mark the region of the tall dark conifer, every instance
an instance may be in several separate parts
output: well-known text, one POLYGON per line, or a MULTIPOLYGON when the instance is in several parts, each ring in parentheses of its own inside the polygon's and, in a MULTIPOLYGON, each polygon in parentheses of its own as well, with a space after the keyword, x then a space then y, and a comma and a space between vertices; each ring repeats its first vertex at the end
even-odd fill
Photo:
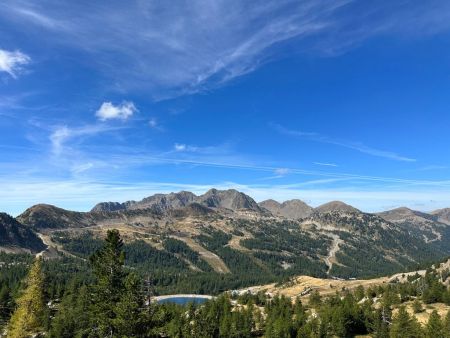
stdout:
POLYGON ((123 268, 125 260, 125 254, 123 250, 123 243, 118 230, 108 230, 104 247, 91 256, 90 259, 96 278, 96 282, 92 289, 93 293, 92 298, 92 317, 94 321, 94 332, 98 335, 104 337, 113 337, 116 333, 115 322, 117 317, 116 312, 116 306, 119 302, 124 291, 124 281, 126 275, 123 268))

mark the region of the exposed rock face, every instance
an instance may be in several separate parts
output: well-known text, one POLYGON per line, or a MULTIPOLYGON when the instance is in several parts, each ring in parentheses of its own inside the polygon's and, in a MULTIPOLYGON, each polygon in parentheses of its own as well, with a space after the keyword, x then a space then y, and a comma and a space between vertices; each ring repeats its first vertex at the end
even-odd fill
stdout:
POLYGON ((177 193, 163 194, 156 194, 152 196, 145 198, 142 201, 131 204, 126 208, 131 209, 140 209, 144 208, 155 207, 159 210, 163 211, 180 208, 184 207, 194 202, 196 198, 196 195, 190 192, 182 191, 177 193))
POLYGON ((125 210, 126 208, 125 204, 124 203, 114 202, 102 202, 100 203, 99 203, 90 211, 95 212, 100 212, 104 211, 109 212, 121 210, 125 210))
POLYGON ((17 221, 17 220, 5 213, 0 213, 0 247, 18 247, 30 250, 32 252, 38 252, 44 249, 45 247, 44 243, 41 240, 32 230, 17 221))
POLYGON ((233 210, 248 209, 259 212, 263 212, 259 205, 249 196, 236 190, 232 189, 222 191, 220 190, 212 189, 207 192, 196 199, 197 203, 198 203, 211 208, 223 208, 233 210))
POLYGON ((223 208, 232 210, 249 209, 258 212, 263 211, 253 199, 245 194, 233 189, 221 191, 221 190, 212 189, 200 196, 197 196, 191 192, 183 191, 177 193, 163 194, 158 194, 145 198, 139 202, 129 201, 124 203, 112 202, 105 202, 97 204, 92 210, 93 212, 106 211, 134 210, 141 209, 152 208, 163 212, 174 209, 179 209, 195 203, 211 208, 223 208))
POLYGON ((319 213, 327 213, 337 211, 349 213, 360 213, 361 211, 343 202, 339 201, 333 201, 322 205, 314 209, 314 212, 319 213))
POLYGON ((275 216, 279 216, 284 217, 290 219, 300 219, 305 218, 310 216, 314 209, 302 201, 297 199, 292 200, 287 201, 280 203, 274 200, 267 200, 259 203, 260 206, 268 210, 275 216))

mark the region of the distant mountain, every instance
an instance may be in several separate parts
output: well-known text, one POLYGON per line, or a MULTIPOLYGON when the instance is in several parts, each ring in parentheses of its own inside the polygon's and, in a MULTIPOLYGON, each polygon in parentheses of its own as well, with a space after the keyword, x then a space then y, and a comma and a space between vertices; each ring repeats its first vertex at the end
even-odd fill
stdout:
POLYGON ((249 196, 243 193, 233 189, 225 190, 221 191, 221 190, 212 189, 207 192, 196 199, 196 202, 205 206, 212 208, 223 208, 232 210, 236 210, 245 209, 252 210, 258 212, 263 212, 259 205, 249 196))
POLYGON ((26 249, 32 252, 38 252, 44 250, 45 246, 41 239, 30 229, 17 221, 17 220, 5 213, 0 213, 0 251, 1 249, 5 250, 17 248, 22 249, 26 249))
POLYGON ((296 199, 290 200, 280 203, 274 200, 270 199, 259 203, 259 206, 264 208, 268 210, 275 216, 279 216, 284 217, 290 219, 300 219, 305 218, 310 216, 314 209, 308 205, 304 202, 300 200, 296 199))
POLYGON ((81 227, 89 226, 95 223, 87 213, 70 211, 47 204, 39 204, 29 208, 23 213, 17 217, 18 221, 35 229, 48 228, 68 228, 75 225, 81 227))
POLYGON ((405 207, 400 207, 398 208, 379 213, 377 214, 388 221, 397 222, 408 220, 417 221, 433 221, 433 217, 429 214, 418 211, 413 210, 405 207))
POLYGON ((110 211, 131 210, 151 208, 155 210, 166 211, 172 209, 176 209, 184 207, 195 202, 197 196, 190 192, 182 191, 177 193, 161 194, 157 194, 147 197, 140 201, 128 201, 123 203, 115 202, 103 202, 96 205, 91 211, 93 212, 110 211))
POLYGON ((431 214, 436 217, 439 222, 446 223, 444 224, 450 225, 450 208, 443 208, 445 209, 440 209, 432 212, 431 214))
POLYGON ((379 213, 378 215, 387 221, 391 222, 400 226, 411 233, 420 234, 424 239, 426 243, 430 242, 441 241, 444 235, 446 238, 449 228, 444 222, 440 222, 437 216, 414 210, 405 207, 401 207, 395 209, 379 213))
POLYGON ((126 210, 127 209, 127 205, 126 207, 125 203, 113 202, 101 202, 94 206, 94 208, 90 211, 95 212, 110 212, 122 210, 126 210))
POLYGON ((224 190, 211 189, 203 195, 197 196, 191 192, 183 191, 177 193, 163 194, 156 194, 146 198, 138 202, 130 201, 124 203, 112 202, 103 202, 96 205, 91 211, 95 212, 106 211, 134 210, 150 208, 164 212, 170 210, 182 208, 194 203, 210 208, 222 208, 237 211, 235 210, 245 209, 257 212, 264 212, 257 203, 249 196, 234 189, 224 190))
MULTIPOLYGON (((200 196, 184 191, 176 193, 152 195, 140 201, 98 203, 90 212, 75 212, 44 204, 35 205, 17 217, 17 221, 37 233, 41 232, 52 240, 58 242, 61 248, 73 254, 78 254, 68 244, 73 236, 80 236, 76 240, 81 243, 89 236, 101 236, 106 229, 119 228, 127 240, 144 240, 159 250, 165 250, 163 245, 167 238, 178 239, 203 258, 212 269, 222 273, 245 266, 239 273, 245 278, 257 271, 279 275, 288 275, 314 271, 317 275, 346 276, 369 276, 398 271, 409 266, 450 256, 450 225, 443 222, 449 215, 444 209, 428 214, 404 208, 396 209, 378 214, 365 213, 340 201, 329 202, 314 209, 297 199, 279 203, 271 199, 258 204, 252 197, 233 189, 225 190, 212 189, 200 196)), ((203 263, 194 268, 206 271, 203 263)), ((90 246, 77 245, 78 249, 90 246)))
POLYGON ((361 211, 343 202, 339 201, 333 201, 324 204, 314 209, 314 212, 319 213, 327 213, 335 211, 345 212, 352 213, 360 213, 361 211))

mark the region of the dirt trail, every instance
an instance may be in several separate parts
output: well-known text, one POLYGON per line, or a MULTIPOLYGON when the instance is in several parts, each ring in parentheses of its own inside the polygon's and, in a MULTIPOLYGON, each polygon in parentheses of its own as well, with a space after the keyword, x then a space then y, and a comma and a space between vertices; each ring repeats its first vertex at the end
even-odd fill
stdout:
POLYGON ((434 229, 430 228, 429 230, 433 233, 432 234, 436 236, 434 239, 430 239, 425 235, 423 235, 426 244, 437 241, 441 241, 442 237, 442 234, 438 232, 434 229))
POLYGON ((242 246, 240 243, 241 240, 249 239, 253 238, 251 234, 247 233, 244 233, 244 236, 237 236, 233 235, 227 245, 228 246, 233 249, 244 252, 248 252, 252 250, 250 250, 242 246))
POLYGON ((248 288, 240 289, 238 293, 245 293, 249 292, 255 294, 259 292, 267 293, 273 295, 280 294, 292 298, 301 297, 307 301, 312 291, 316 290, 323 296, 335 295, 336 291, 340 291, 344 288, 348 290, 353 290, 359 286, 368 287, 388 283, 389 279, 388 277, 384 277, 367 280, 343 280, 323 279, 306 276, 298 276, 300 277, 293 278, 292 281, 280 286, 278 286, 274 283, 266 285, 256 286, 248 288))
POLYGON ((199 253, 202 259, 204 259, 216 272, 221 273, 231 273, 227 266, 219 256, 207 250, 200 245, 191 238, 187 237, 174 237, 173 238, 180 240, 184 242, 193 250, 199 253))
POLYGON ((50 235, 46 235, 41 233, 38 233, 38 235, 43 242, 47 247, 47 248, 40 252, 36 254, 35 258, 44 257, 48 257, 50 258, 58 256, 58 252, 74 258, 83 259, 63 249, 63 247, 59 244, 53 242, 51 238, 51 233, 50 235))
POLYGON ((333 241, 327 257, 325 258, 325 262, 328 267, 327 274, 329 275, 332 268, 333 262, 334 264, 336 260, 335 257, 336 254, 339 250, 339 245, 343 242, 341 238, 338 235, 334 234, 326 234, 334 239, 333 240, 333 241))

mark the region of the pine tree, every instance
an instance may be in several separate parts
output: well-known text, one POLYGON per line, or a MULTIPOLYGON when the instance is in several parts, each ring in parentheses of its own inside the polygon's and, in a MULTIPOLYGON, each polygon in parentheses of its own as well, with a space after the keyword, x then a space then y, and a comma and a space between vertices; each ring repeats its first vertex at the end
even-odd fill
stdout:
POLYGON ((428 338, 444 338, 444 327, 440 317, 435 309, 431 314, 429 318, 428 322, 425 328, 425 337, 428 338))
POLYGON ((20 338, 32 336, 37 334, 43 332, 44 317, 46 312, 44 298, 44 277, 42 271, 42 264, 41 259, 37 259, 32 266, 26 280, 26 288, 21 296, 17 299, 17 307, 12 316, 11 317, 8 327, 8 338, 20 338))
POLYGON ((415 318, 416 317, 411 318, 411 317, 406 310, 407 309, 403 306, 399 308, 399 310, 395 317, 394 315, 393 321, 390 332, 390 338, 416 338, 423 337, 421 330, 420 325, 415 318))
POLYGON ((66 338, 82 336, 89 331, 89 293, 86 285, 80 285, 77 283, 72 283, 68 292, 62 299, 58 307, 58 311, 52 322, 51 328, 49 334, 50 338, 66 338))
POLYGON ((412 306, 414 313, 419 313, 424 311, 424 310, 420 301, 416 298, 413 303, 412 306))
POLYGON ((140 310, 144 306, 140 291, 140 282, 137 276, 133 272, 126 277, 124 285, 125 289, 120 299, 115 308, 116 317, 114 320, 114 325, 116 328, 118 335, 122 337, 135 337, 144 332, 140 310))
POLYGON ((450 338, 450 310, 449 310, 443 322, 443 326, 444 336, 446 338, 450 338))
POLYGON ((125 259, 125 255, 123 249, 123 243, 118 230, 108 230, 104 247, 91 256, 90 261, 93 267, 96 278, 96 282, 93 289, 92 317, 94 321, 94 331, 100 336, 113 337, 116 333, 116 329, 114 323, 117 317, 115 312, 116 304, 120 301, 124 288, 125 273, 123 267, 125 259))
POLYGON ((0 329, 3 328, 6 322, 9 318, 11 313, 11 303, 12 305, 11 291, 7 284, 5 282, 0 289, 0 329))

